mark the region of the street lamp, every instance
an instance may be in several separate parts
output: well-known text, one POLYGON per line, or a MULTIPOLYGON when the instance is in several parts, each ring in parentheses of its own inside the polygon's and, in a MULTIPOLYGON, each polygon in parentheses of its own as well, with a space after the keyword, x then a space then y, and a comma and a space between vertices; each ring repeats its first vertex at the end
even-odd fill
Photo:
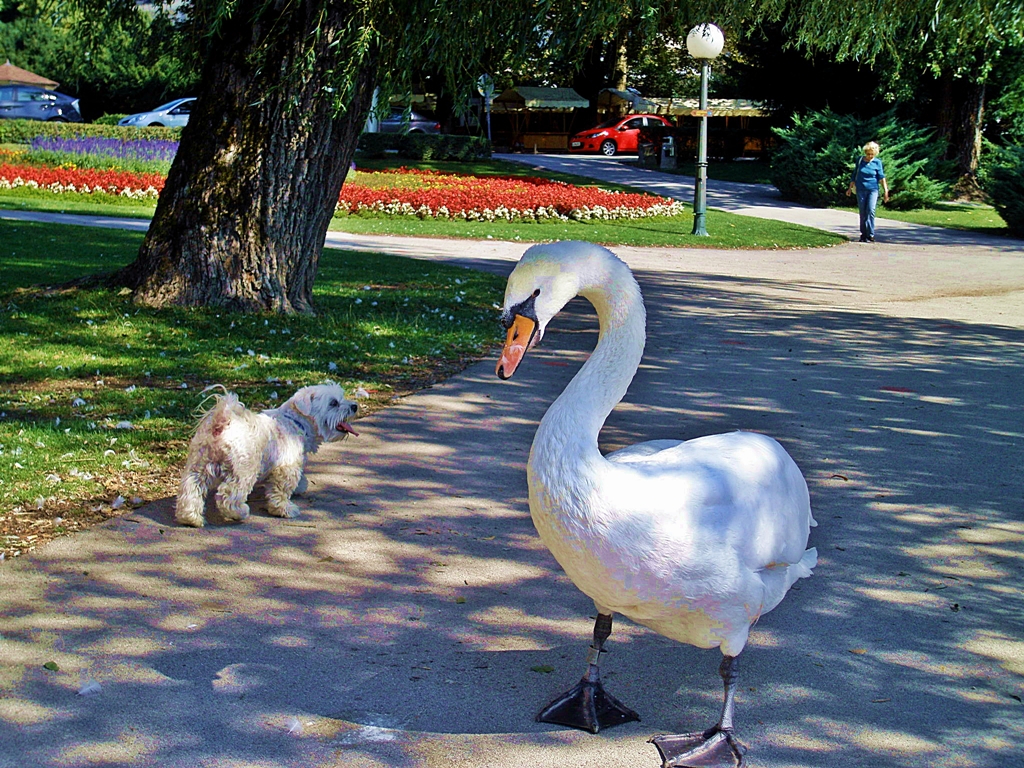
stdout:
POLYGON ((706 229, 707 149, 707 120, 710 113, 708 106, 708 83, 711 61, 720 54, 724 46, 724 35, 718 27, 708 22, 696 26, 689 32, 686 40, 687 50, 701 64, 701 88, 699 110, 691 114, 700 116, 694 204, 694 224, 692 234, 699 236, 708 236, 706 229))

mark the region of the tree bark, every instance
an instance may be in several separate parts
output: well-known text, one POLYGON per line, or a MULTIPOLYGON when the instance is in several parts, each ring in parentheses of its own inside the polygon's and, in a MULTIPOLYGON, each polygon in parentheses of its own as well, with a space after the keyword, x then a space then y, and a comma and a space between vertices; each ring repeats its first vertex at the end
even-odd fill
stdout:
POLYGON ((939 139, 948 142, 947 159, 954 161, 957 177, 956 190, 959 196, 974 197, 980 194, 977 177, 982 145, 982 125, 985 101, 985 83, 972 81, 964 78, 957 79, 946 73, 940 80, 939 106, 937 123, 939 139))
POLYGON ((955 158, 961 185, 968 178, 973 187, 977 187, 976 180, 982 145, 982 123, 985 99, 985 83, 967 81, 964 97, 960 102, 959 113, 958 138, 955 158))
POLYGON ((138 258, 119 273, 118 280, 132 289, 135 303, 158 307, 173 305, 218 307, 238 312, 313 312, 312 290, 325 235, 371 102, 376 65, 372 58, 360 64, 353 96, 344 111, 337 115, 331 77, 338 55, 332 45, 355 11, 353 2, 280 1, 264 11, 262 0, 242 0, 211 46, 194 107, 138 258))

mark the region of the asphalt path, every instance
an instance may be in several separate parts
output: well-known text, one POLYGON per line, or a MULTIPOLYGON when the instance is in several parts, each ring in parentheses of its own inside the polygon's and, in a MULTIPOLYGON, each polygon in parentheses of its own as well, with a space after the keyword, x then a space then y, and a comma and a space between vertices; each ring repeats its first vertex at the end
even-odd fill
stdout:
MULTIPOLYGON (((597 341, 594 314, 577 298, 509 383, 495 378, 493 358, 359 421, 360 437, 325 447, 313 460, 301 518, 283 521, 257 512, 243 525, 185 529, 172 525, 172 499, 161 499, 90 531, 55 541, 0 567, 0 766, 650 766, 660 764, 650 735, 707 728, 720 709, 719 653, 681 646, 622 619, 616 623, 602 667, 609 690, 643 717, 595 736, 534 722, 535 711, 582 675, 594 608, 569 582, 537 539, 527 509, 524 465, 536 423, 597 341)), ((993 767, 1024 765, 1024 596, 1024 466, 1024 243, 905 227, 897 243, 885 221, 880 243, 785 251, 733 251, 677 248, 615 249, 637 274, 649 310, 648 347, 634 384, 601 433, 605 451, 646 439, 690 437, 741 428, 772 434, 792 453, 807 477, 818 525, 810 537, 820 554, 818 568, 756 625, 741 659, 736 725, 757 768, 993 767)), ((524 248, 522 243, 358 237, 331 233, 330 247, 374 249, 507 273, 524 248)), ((764 210, 797 215, 768 195, 764 210)))

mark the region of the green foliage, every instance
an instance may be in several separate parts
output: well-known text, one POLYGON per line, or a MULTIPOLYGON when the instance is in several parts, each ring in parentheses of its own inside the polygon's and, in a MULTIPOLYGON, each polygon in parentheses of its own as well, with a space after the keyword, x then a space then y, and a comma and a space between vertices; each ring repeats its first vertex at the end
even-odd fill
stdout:
POLYGON ((390 152, 397 152, 401 135, 393 133, 371 133, 367 132, 360 135, 358 140, 357 149, 364 157, 375 158, 383 158, 390 152))
POLYGON ((115 113, 111 114, 104 114, 92 122, 97 125, 117 125, 120 120, 128 115, 125 113, 115 113))
POLYGON ((399 157, 416 160, 444 160, 465 161, 490 158, 491 154, 491 144, 486 138, 473 136, 409 134, 401 137, 398 149, 399 157))
POLYGON ((41 0, 0 0, 0 60, 9 59, 14 64, 60 82, 60 91, 79 97, 83 114, 87 120, 111 111, 142 111, 173 97, 187 94, 198 81, 198 65, 181 51, 186 40, 180 33, 180 19, 171 13, 170 4, 158 3, 138 5, 132 0, 79 0, 56 2, 41 0))
POLYGON ((1012 232, 1017 235, 1024 236, 1024 146, 1016 145, 997 149, 987 158, 981 178, 983 187, 991 198, 993 205, 1005 221, 1012 232))
POLYGON ((95 137, 125 139, 144 138, 175 140, 180 138, 182 128, 156 127, 145 127, 141 128, 94 123, 63 123, 26 120, 0 120, 0 144, 27 144, 37 137, 56 138, 95 137))
POLYGON ((482 137, 441 134, 435 135, 425 134, 363 133, 359 138, 358 149, 365 158, 383 158, 389 153, 395 153, 400 157, 405 159, 429 161, 469 161, 490 158, 491 148, 489 141, 482 137))
POLYGON ((785 199, 820 207, 849 204, 846 193, 856 160, 862 153, 860 148, 871 139, 880 143, 882 159, 891 193, 890 207, 904 210, 923 207, 940 200, 947 191, 949 169, 941 163, 942 145, 933 141, 933 131, 896 118, 893 112, 865 120, 826 111, 793 116, 793 127, 773 129, 779 141, 771 160, 771 180, 785 199))
POLYGON ((992 94, 987 108, 986 135, 1002 144, 1015 144, 1024 143, 1024 44, 1015 49, 1004 53, 995 69, 987 87, 986 94, 992 94))

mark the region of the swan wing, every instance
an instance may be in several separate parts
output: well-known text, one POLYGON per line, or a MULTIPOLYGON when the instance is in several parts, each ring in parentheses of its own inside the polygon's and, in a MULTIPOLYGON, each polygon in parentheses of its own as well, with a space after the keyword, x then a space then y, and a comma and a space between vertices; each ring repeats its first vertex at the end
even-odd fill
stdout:
POLYGON ((659 440, 637 444, 608 455, 606 459, 625 473, 617 484, 631 495, 630 508, 646 507, 651 518, 659 518, 658 526, 668 531, 685 530, 688 539, 735 550, 744 566, 755 571, 803 562, 810 527, 816 525, 811 510, 807 485, 795 462, 777 441, 758 433, 734 432, 681 441, 659 440))

